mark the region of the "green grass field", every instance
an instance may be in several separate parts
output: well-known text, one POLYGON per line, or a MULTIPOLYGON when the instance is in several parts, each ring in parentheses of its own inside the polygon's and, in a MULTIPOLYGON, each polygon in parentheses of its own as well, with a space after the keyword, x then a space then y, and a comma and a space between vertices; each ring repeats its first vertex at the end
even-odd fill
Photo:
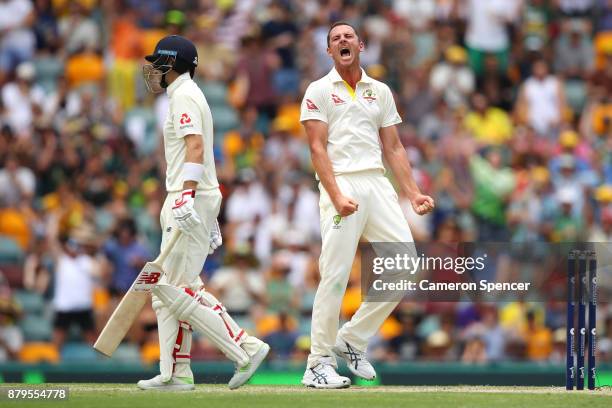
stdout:
POLYGON ((332 407, 336 408, 415 407, 485 407, 489 408, 518 407, 557 408, 566 406, 595 408, 612 406, 612 391, 608 389, 588 392, 569 391, 556 387, 476 387, 472 386, 452 387, 354 387, 344 390, 312 390, 297 386, 247 386, 232 392, 222 385, 198 385, 193 392, 163 392, 139 391, 134 385, 118 384, 51 384, 36 386, 2 384, 1 388, 0 407, 46 407, 59 406, 63 407, 108 408, 122 407, 135 408, 171 407, 204 407, 208 408, 273 407, 309 408, 332 407), (70 391, 69 399, 65 401, 8 401, 6 390, 11 387, 28 388, 39 388, 65 385, 70 391))

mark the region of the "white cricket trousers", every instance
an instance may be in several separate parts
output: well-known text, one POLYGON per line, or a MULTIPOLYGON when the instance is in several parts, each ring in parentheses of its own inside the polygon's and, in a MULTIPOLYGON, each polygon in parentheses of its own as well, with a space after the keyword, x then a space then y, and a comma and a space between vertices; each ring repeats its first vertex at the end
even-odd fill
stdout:
POLYGON ((336 341, 337 336, 359 350, 365 351, 370 338, 376 334, 382 324, 400 301, 382 302, 363 302, 351 319, 338 331, 340 309, 359 241, 361 236, 370 242, 413 242, 413 238, 406 220, 401 210, 396 192, 391 184, 381 171, 374 170, 337 175, 336 180, 342 194, 355 200, 359 205, 358 210, 351 215, 338 220, 337 212, 323 186, 319 182, 320 196, 320 219, 322 238, 322 247, 319 264, 321 278, 314 301, 311 328, 311 353, 308 359, 308 367, 313 368, 321 357, 334 355, 332 349, 336 341))

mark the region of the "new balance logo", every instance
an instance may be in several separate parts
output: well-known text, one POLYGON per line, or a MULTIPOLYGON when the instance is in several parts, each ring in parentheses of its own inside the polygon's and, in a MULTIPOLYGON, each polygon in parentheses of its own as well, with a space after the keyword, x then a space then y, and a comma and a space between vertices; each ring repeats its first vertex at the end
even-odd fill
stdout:
POLYGON ((161 272, 153 272, 141 271, 134 284, 131 290, 138 292, 150 292, 156 285, 159 281, 161 276, 161 272))
POLYGON ((161 273, 157 272, 143 272, 145 273, 141 273, 136 282, 136 284, 148 284, 146 285, 156 284, 159 280, 161 273))

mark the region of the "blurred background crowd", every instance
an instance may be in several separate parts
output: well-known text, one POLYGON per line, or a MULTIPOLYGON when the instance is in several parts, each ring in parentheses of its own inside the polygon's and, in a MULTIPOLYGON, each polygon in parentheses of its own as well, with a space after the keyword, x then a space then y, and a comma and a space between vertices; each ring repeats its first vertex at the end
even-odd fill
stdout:
MULTIPOLYGON (((178 33, 196 42, 200 60, 195 79, 206 95, 214 117, 216 165, 224 199, 220 219, 225 244, 208 259, 202 274, 208 290, 215 293, 241 324, 270 343, 276 359, 303 361, 309 350, 310 312, 318 281, 319 228, 318 195, 305 137, 299 121, 300 99, 308 83, 326 74, 332 66, 325 39, 330 23, 342 19, 354 24, 366 46, 360 60, 369 75, 391 86, 401 115, 400 135, 421 190, 437 200, 434 214, 418 218, 405 198, 399 197, 417 242, 537 242, 608 241, 612 236, 612 0, 167 0, 0 0, 0 361, 57 361, 94 357, 90 345, 143 264, 157 255, 160 239, 159 214, 164 195, 164 162, 160 139, 168 97, 146 93, 141 76, 142 59, 165 34, 178 33)), ((515 302, 488 304, 465 302, 402 303, 385 324, 369 351, 376 360, 390 361, 438 360, 477 363, 511 360, 561 363, 565 351, 564 304, 515 302)), ((154 363, 159 356, 155 315, 148 307, 118 352, 119 358, 154 363)), ((600 359, 612 361, 612 310, 603 303, 599 309, 600 359)), ((342 319, 350 318, 360 302, 358 258, 342 310, 342 319)), ((202 337, 193 343, 194 360, 222 358, 202 337)))

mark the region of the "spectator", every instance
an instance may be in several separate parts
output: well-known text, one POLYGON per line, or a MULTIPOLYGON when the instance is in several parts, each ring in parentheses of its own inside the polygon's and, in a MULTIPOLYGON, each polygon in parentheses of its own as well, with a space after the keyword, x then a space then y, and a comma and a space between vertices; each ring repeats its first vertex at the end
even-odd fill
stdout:
POLYGON ((468 47, 470 66, 478 76, 483 73, 484 59, 487 54, 493 54, 499 60, 499 69, 504 72, 507 68, 509 63, 510 39, 507 26, 515 21, 521 2, 517 0, 467 0, 467 27, 465 41, 468 47))
POLYGON ((412 361, 416 359, 420 356, 420 351, 422 340, 417 332, 417 327, 420 323, 420 319, 416 314, 403 312, 398 316, 401 326, 401 333, 388 341, 388 358, 392 361, 403 360, 412 361))
POLYGON ((263 340, 270 345, 273 357, 282 360, 288 360, 293 356, 299 335, 295 330, 290 327, 289 318, 285 312, 280 312, 278 317, 279 325, 278 329, 267 335, 263 340))
POLYGON ((260 114, 264 114, 267 120, 272 119, 276 113, 276 93, 274 87, 274 82, 273 73, 280 63, 278 56, 270 50, 261 37, 246 37, 242 40, 241 57, 237 64, 237 81, 243 88, 243 106, 255 106, 260 114))
POLYGON ((472 209, 478 220, 478 240, 482 242, 493 241, 504 241, 507 237, 505 210, 508 196, 515 187, 515 177, 511 169, 503 166, 501 152, 496 148, 490 148, 485 151, 484 158, 476 155, 470 159, 470 169, 474 182, 474 197, 472 205, 472 209))
POLYGON ((50 244, 55 258, 53 309, 55 314, 54 323, 53 342, 60 350, 73 324, 79 328, 82 338, 92 345, 95 339, 93 313, 92 308, 94 284, 94 279, 99 272, 97 262, 92 256, 85 252, 83 246, 94 244, 95 238, 89 230, 73 230, 70 236, 64 235, 57 238, 58 226, 51 226, 49 233, 50 244))
POLYGON ((472 111, 468 113, 463 124, 472 134, 479 143, 486 145, 501 145, 508 141, 512 135, 512 124, 509 115, 501 109, 490 106, 486 96, 479 93, 474 93, 471 98, 472 111))
POLYGON ((286 94, 294 95, 298 91, 299 85, 299 74, 295 66, 295 58, 293 44, 298 33, 298 28, 293 19, 288 5, 280 2, 272 2, 268 8, 269 20, 263 23, 262 28, 262 34, 263 40, 269 43, 271 47, 275 50, 280 60, 280 67, 275 71, 273 80, 276 93, 281 95, 286 94))
POLYGON ((20 306, 15 301, 12 295, 9 285, 1 271, 0 272, 0 364, 12 359, 16 359, 19 352, 23 345, 23 336, 21 330, 16 324, 22 313, 20 306))
POLYGON ((0 169, 0 195, 7 204, 15 205, 17 207, 30 203, 36 190, 36 180, 34 172, 29 168, 22 165, 16 155, 9 155, 5 160, 3 168, 0 169))
POLYGON ((434 93, 442 96, 450 107, 455 108, 468 105, 468 95, 474 90, 475 84, 474 76, 470 68, 466 65, 467 57, 465 50, 458 46, 454 45, 445 50, 445 61, 437 64, 432 70, 430 81, 430 86, 434 93))
POLYGON ((0 84, 4 83, 7 74, 11 72, 16 66, 31 59, 35 48, 35 38, 34 34, 30 29, 36 16, 33 12, 32 2, 29 0, 8 0, 0 3, 0 30, 3 34, 0 40, 0 84))
POLYGON ((86 48, 91 49, 97 47, 100 42, 100 33, 99 28, 90 16, 90 11, 84 3, 78 2, 70 2, 69 7, 69 11, 59 22, 59 32, 64 42, 64 47, 68 53, 73 53, 86 48))
POLYGON ((110 263, 112 268, 111 273, 111 282, 110 286, 114 294, 121 296, 126 293, 147 261, 152 257, 147 249, 138 239, 135 221, 130 218, 118 220, 113 237, 104 244, 103 250, 104 254, 110 263))
POLYGON ((248 245, 244 244, 237 246, 232 254, 228 257, 227 264, 218 269, 213 276, 210 282, 210 290, 214 292, 230 313, 245 316, 254 305, 261 302, 265 293, 265 280, 261 273, 256 269, 258 265, 256 260, 248 245))
POLYGON ((577 207, 581 197, 576 194, 576 190, 568 187, 565 187, 558 190, 557 199, 559 203, 559 207, 553 221, 553 229, 551 239, 554 242, 581 242, 584 238, 584 225, 581 217, 573 208, 577 207))
POLYGON ((541 135, 551 138, 559 128, 564 119, 565 105, 565 93, 561 82, 558 77, 550 73, 548 63, 542 59, 537 59, 532 66, 532 74, 521 87, 519 98, 517 105, 521 119, 523 119, 541 135))
POLYGON ((527 326, 523 336, 526 342, 526 352, 527 356, 530 360, 539 361, 547 360, 552 352, 553 339, 551 330, 541 324, 537 320, 533 311, 528 311, 526 316, 527 322, 527 326))
POLYGON ((555 68, 558 74, 563 76, 566 79, 583 80, 587 79, 591 71, 594 67, 593 45, 586 27, 586 23, 581 20, 567 20, 562 25, 562 34, 557 38, 555 49, 555 68))

